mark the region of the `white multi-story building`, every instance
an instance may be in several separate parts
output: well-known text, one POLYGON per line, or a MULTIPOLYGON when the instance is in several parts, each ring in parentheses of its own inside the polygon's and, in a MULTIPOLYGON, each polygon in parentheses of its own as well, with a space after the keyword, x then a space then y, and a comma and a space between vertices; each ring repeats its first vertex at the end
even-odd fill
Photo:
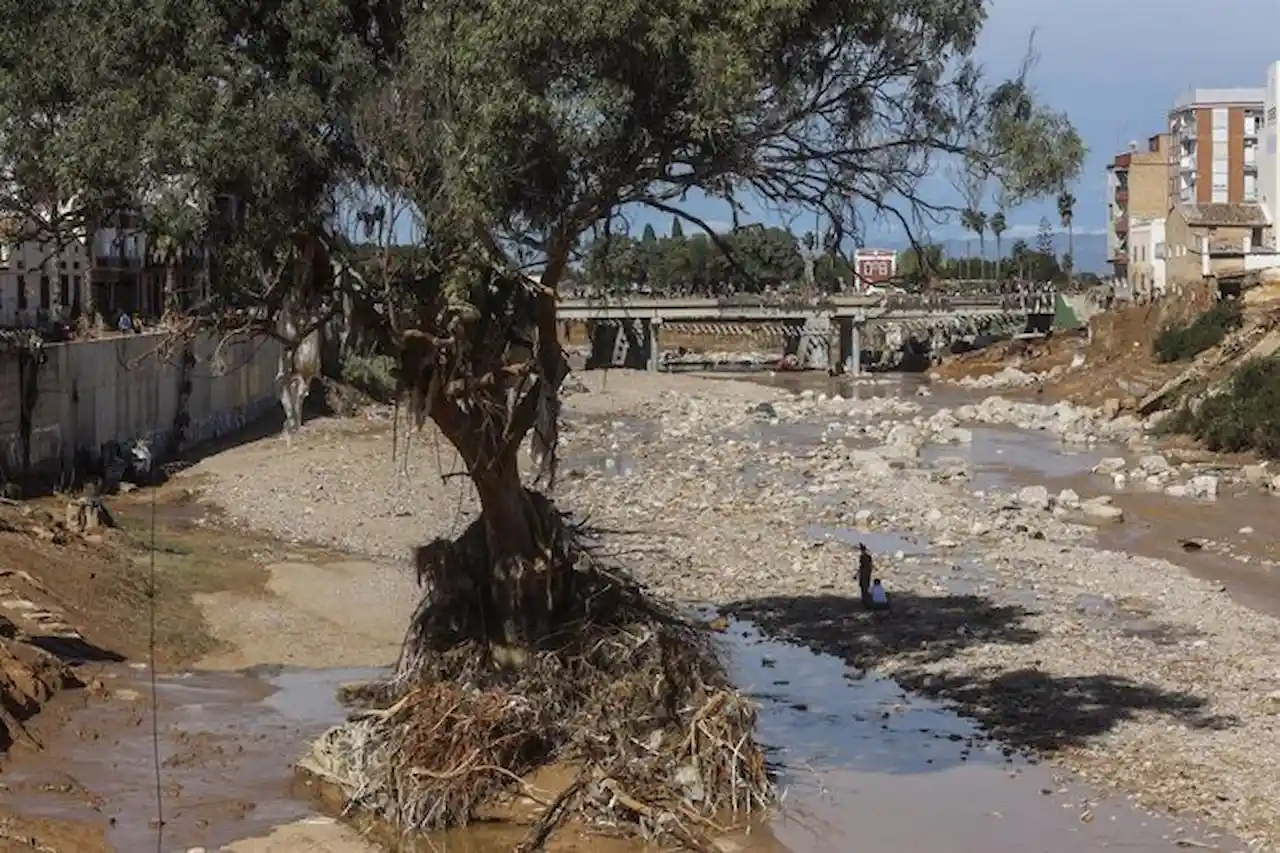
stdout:
POLYGON ((36 241, 10 237, 7 241, 0 237, 0 327, 33 326, 44 320, 68 320, 74 307, 83 303, 83 285, 88 259, 86 247, 77 240, 62 248, 42 244, 36 241))
POLYGON ((1258 201, 1260 180, 1258 148, 1265 115, 1264 104, 1267 92, 1266 88, 1233 88, 1229 89, 1193 89, 1179 95, 1169 115, 1169 132, 1173 143, 1170 167, 1170 198, 1172 203, 1242 203, 1258 201))
POLYGON ((1273 62, 1268 69, 1266 86, 1264 90, 1264 108, 1260 139, 1258 166, 1259 201, 1273 223, 1277 221, 1277 214, 1280 210, 1280 152, 1277 147, 1277 134, 1280 124, 1277 120, 1277 105, 1280 100, 1280 62, 1273 62))

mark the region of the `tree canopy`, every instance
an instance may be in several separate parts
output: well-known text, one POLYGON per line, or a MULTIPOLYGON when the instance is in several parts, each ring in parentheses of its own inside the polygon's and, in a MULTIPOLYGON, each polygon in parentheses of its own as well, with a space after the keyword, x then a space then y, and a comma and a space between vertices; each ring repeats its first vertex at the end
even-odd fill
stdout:
MULTIPOLYGON (((45 239, 80 236, 118 211, 130 211, 169 260, 197 250, 213 260, 206 316, 222 321, 229 305, 276 309, 290 296, 307 304, 315 324, 339 299, 377 301, 403 365, 403 381, 419 417, 432 417, 463 455, 496 528, 522 528, 516 450, 535 425, 544 460, 554 460, 556 395, 566 367, 555 333, 555 288, 586 243, 611 247, 587 257, 587 270, 627 264, 656 280, 680 277, 743 286, 764 276, 802 274, 806 263, 788 234, 742 228, 723 238, 688 210, 691 192, 722 199, 734 216, 760 208, 819 216, 829 252, 848 245, 874 216, 917 228, 955 213, 954 206, 926 196, 930 176, 949 162, 1006 187, 1015 200, 1058 193, 1078 169, 1083 151, 1065 117, 1036 103, 1022 68, 1009 80, 989 79, 971 58, 987 10, 985 0, 733 0, 448 0, 424 5, 392 0, 227 0, 139 4, 134 0, 0 0, 0 162, 7 180, 0 205, 45 239), (393 241, 387 210, 407 210, 413 221, 414 251, 319 287, 308 274, 317 242, 342 264, 352 235, 343 230, 356 204, 355 220, 393 241), (639 206, 683 224, 634 243, 617 239, 623 216, 639 206)), ((537 553, 528 536, 490 537, 506 555, 537 553)), ((271 325, 271 309, 236 314, 238 321, 271 325)), ((815 278, 841 273, 833 255, 815 266, 815 278)), ((535 629, 509 624, 508 640, 535 629)))
MULTIPOLYGON (((592 292, 619 293, 652 291, 667 294, 724 294, 732 292, 756 293, 769 286, 799 284, 803 281, 804 265, 800 242, 792 232, 778 227, 752 226, 717 235, 717 241, 729 250, 727 254, 706 233, 684 237, 673 223, 672 236, 659 238, 648 227, 640 240, 621 234, 589 244, 576 284, 592 292)), ((835 291, 851 282, 851 269, 842 257, 834 252, 822 252, 814 262, 815 285, 822 291, 835 291)))

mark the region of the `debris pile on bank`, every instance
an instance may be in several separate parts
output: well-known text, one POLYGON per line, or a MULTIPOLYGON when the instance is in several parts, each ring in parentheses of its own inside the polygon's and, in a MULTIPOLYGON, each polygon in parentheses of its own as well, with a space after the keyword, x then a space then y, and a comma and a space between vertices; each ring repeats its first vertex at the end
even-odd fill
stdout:
POLYGON ((348 722, 325 733, 302 763, 303 769, 342 789, 351 809, 370 814, 406 832, 425 832, 464 824, 522 796, 538 803, 538 814, 523 849, 536 849, 560 822, 571 817, 615 828, 622 826, 646 838, 694 849, 709 849, 712 839, 771 802, 775 794, 754 736, 756 707, 733 688, 709 631, 653 597, 627 575, 598 558, 586 533, 543 503, 555 529, 550 561, 568 561, 578 614, 572 622, 560 622, 561 636, 519 660, 499 666, 493 645, 475 638, 475 596, 458 568, 485 562, 483 521, 477 520, 457 541, 433 543, 422 581, 426 591, 392 680, 365 691, 378 707, 353 714, 348 722), (551 798, 535 793, 526 781, 534 772, 551 765, 567 770, 572 781, 551 798))

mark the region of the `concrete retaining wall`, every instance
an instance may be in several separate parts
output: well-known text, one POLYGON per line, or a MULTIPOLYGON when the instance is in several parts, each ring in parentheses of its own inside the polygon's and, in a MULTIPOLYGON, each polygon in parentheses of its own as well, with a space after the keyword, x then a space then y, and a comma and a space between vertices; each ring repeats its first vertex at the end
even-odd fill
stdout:
MULTIPOLYGON (((158 450, 173 432, 184 381, 181 350, 166 358, 156 354, 162 335, 146 334, 116 336, 100 340, 46 345, 45 360, 36 373, 38 394, 30 436, 30 468, 26 474, 57 474, 70 469, 79 450, 96 457, 107 442, 127 442, 145 436, 158 450)), ((237 340, 222 348, 223 371, 209 362, 217 340, 205 337, 194 342, 195 365, 186 370, 192 384, 186 402, 189 421, 185 431, 187 446, 235 432, 278 405, 273 384, 280 350, 273 339, 237 340)), ((23 475, 18 360, 14 354, 0 354, 0 464, 11 477, 23 475)))

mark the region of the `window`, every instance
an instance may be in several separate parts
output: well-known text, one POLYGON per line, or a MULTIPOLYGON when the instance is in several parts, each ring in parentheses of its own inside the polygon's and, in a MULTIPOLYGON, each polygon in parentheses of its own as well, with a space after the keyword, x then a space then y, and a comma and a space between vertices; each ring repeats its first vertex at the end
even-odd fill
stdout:
POLYGON ((70 284, 68 275, 62 274, 59 278, 59 304, 64 307, 70 305, 70 284))
POLYGON ((49 277, 43 274, 40 279, 40 308, 47 311, 51 306, 51 290, 49 277))
POLYGON ((25 281, 24 276, 20 275, 17 278, 17 294, 18 298, 17 305, 19 311, 23 311, 27 309, 27 295, 25 287, 25 281))

